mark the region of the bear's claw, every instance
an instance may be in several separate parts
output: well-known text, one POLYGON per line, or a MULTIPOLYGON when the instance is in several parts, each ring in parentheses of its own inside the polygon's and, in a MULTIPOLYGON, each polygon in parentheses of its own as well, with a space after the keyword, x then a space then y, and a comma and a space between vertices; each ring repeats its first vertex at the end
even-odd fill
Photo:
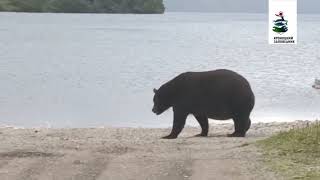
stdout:
POLYGON ((178 136, 169 135, 167 136, 162 137, 162 139, 176 139, 177 137, 178 136))
POLYGON ((198 134, 193 137, 207 137, 209 135, 205 134, 198 134))
POLYGON ((234 132, 234 133, 226 135, 229 137, 245 137, 245 133, 234 132))

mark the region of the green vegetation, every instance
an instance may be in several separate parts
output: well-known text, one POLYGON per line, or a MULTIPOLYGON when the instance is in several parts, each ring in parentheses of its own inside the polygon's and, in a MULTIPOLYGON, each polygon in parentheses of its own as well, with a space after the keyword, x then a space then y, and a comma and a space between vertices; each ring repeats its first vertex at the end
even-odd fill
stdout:
POLYGON ((146 13, 150 14, 155 13, 163 13, 165 9, 164 7, 163 0, 0 0, 0 11, 28 12, 46 12, 69 13, 146 13))
POLYGON ((320 121, 303 128, 293 129, 287 132, 283 132, 270 138, 263 140, 258 142, 258 146, 262 148, 264 152, 266 162, 268 163, 273 170, 281 174, 288 179, 301 179, 320 180, 320 121))

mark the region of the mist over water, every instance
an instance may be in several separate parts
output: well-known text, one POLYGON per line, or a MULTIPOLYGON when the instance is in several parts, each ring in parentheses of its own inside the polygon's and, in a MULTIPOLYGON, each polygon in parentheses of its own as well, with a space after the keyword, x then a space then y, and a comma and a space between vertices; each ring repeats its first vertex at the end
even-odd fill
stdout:
MULTIPOLYGON (((320 20, 320 15, 300 15, 298 25, 298 45, 268 45, 267 39, 268 31, 267 16, 262 14, 221 14, 199 13, 167 13, 163 15, 56 14, 44 14, 0 13, 0 126, 5 125, 28 127, 98 127, 102 126, 161 127, 171 126, 172 120, 171 110, 160 116, 151 113, 153 93, 152 89, 158 87, 175 76, 186 71, 203 71, 224 68, 236 71, 248 79, 256 96, 256 105, 252 114, 253 122, 287 121, 320 118, 320 92, 311 88, 313 82, 316 77, 320 78, 320 20)), ((195 124, 195 120, 190 117, 187 124, 195 124)))

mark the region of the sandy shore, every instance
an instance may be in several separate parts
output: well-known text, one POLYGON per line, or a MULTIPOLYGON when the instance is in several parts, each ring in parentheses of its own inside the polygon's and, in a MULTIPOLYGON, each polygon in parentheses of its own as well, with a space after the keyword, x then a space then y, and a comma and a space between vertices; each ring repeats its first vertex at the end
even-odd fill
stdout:
POLYGON ((306 125, 307 121, 298 121, 289 123, 264 123, 253 124, 246 138, 229 138, 225 135, 232 132, 233 124, 211 124, 208 138, 194 137, 201 129, 190 127, 185 128, 179 138, 174 140, 164 140, 159 137, 169 134, 170 129, 105 128, 72 129, 26 129, 0 128, 0 180, 9 180, 33 179, 42 180, 128 180, 184 180, 188 179, 197 180, 220 180, 230 179, 235 180, 282 179, 263 166, 260 151, 252 144, 257 140, 267 137, 274 133, 294 127, 306 125))

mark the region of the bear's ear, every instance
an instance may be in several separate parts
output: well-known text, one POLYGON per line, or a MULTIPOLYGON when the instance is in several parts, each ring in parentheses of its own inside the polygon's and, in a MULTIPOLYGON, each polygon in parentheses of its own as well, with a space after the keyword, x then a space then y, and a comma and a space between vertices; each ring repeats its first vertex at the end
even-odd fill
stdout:
POLYGON ((157 89, 155 87, 153 90, 154 93, 157 93, 157 89))

